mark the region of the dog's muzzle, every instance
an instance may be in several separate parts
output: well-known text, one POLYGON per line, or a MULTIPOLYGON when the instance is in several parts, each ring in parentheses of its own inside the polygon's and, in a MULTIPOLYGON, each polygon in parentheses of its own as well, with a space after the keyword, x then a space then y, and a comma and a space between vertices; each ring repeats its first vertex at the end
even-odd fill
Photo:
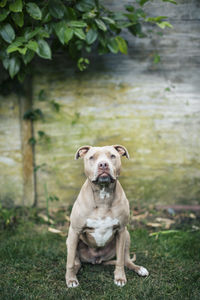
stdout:
POLYGON ((111 175, 107 173, 105 173, 98 175, 98 176, 93 182, 93 183, 98 184, 108 184, 115 181, 115 180, 111 175))

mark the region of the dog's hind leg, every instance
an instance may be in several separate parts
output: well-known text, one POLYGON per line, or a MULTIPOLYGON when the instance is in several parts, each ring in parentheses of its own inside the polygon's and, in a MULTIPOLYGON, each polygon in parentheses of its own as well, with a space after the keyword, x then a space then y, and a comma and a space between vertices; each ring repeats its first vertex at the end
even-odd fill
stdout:
POLYGON ((126 230, 126 236, 125 253, 125 266, 131 270, 135 271, 138 275, 143 276, 148 276, 149 274, 148 270, 145 268, 141 266, 139 266, 133 263, 136 259, 135 253, 134 256, 131 260, 130 255, 130 251, 129 253, 130 245, 130 236, 128 230, 126 230))
POLYGON ((116 265, 116 260, 111 260, 109 261, 105 261, 101 263, 104 265, 116 265))
POLYGON ((74 271, 76 275, 81 267, 81 263, 77 252, 75 259, 74 266, 74 271))
MULTIPOLYGON (((136 260, 136 255, 134 254, 133 258, 130 258, 129 251, 130 243, 130 239, 128 231, 126 233, 127 238, 126 239, 125 250, 124 254, 125 252, 125 262, 130 260, 132 262, 136 260)), ((115 259, 113 260, 108 259, 110 260, 104 261, 101 263, 104 265, 116 265, 116 261, 115 259)), ((116 254, 116 250, 114 246, 114 249, 112 257, 114 257, 116 254)))
MULTIPOLYGON (((111 261, 106 261, 101 264, 105 265, 116 265, 116 260, 109 260, 111 261)), ((136 260, 136 255, 134 254, 133 258, 130 258, 130 261, 133 262, 136 260)))

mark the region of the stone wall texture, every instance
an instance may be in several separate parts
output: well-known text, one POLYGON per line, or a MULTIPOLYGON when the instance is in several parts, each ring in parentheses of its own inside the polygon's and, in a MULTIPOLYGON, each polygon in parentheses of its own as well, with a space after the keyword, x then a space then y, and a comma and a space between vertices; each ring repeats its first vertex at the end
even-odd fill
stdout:
MULTIPOLYGON (((168 16, 173 28, 164 30, 162 36, 159 29, 148 25, 145 29, 148 36, 142 39, 123 33, 129 44, 129 55, 106 55, 102 56, 92 55, 90 68, 84 73, 79 72, 63 57, 57 57, 55 61, 38 64, 36 74, 34 78, 34 106, 43 110, 44 114, 44 120, 35 122, 35 133, 38 141, 36 145, 36 157, 38 185, 38 201, 42 207, 45 202, 45 185, 49 194, 54 194, 59 197, 60 201, 50 205, 68 205, 73 203, 84 180, 82 161, 74 161, 74 154, 77 148, 84 144, 99 145, 121 144, 127 147, 132 158, 128 161, 123 157, 123 168, 121 176, 121 182, 131 203, 137 205, 156 204, 196 204, 200 202, 200 2, 196 0, 177 0, 178 5, 156 1, 147 4, 143 7, 153 16, 159 15, 168 16), (159 54, 161 61, 157 64, 153 63, 154 54, 159 54), (46 101, 38 101, 42 89, 45 96, 46 101), (60 104, 60 112, 55 111, 55 102, 60 104), (45 136, 41 137, 41 132, 45 132, 45 136), (152 30, 158 32, 153 34, 152 30)), ((18 101, 14 95, 10 95, 8 99, 2 99, 1 104, 0 127, 1 134, 0 143, 0 197, 4 202, 21 204, 22 187, 20 139, 20 129, 18 119, 18 101)), ((108 5, 117 10, 127 1, 105 1, 108 5)))

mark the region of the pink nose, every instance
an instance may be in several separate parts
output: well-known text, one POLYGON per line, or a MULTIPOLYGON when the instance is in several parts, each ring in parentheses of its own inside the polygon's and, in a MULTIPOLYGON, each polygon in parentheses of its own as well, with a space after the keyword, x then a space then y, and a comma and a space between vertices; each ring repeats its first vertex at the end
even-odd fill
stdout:
POLYGON ((100 161, 98 165, 99 169, 104 170, 104 169, 108 169, 108 163, 104 161, 101 161, 101 163, 100 161))

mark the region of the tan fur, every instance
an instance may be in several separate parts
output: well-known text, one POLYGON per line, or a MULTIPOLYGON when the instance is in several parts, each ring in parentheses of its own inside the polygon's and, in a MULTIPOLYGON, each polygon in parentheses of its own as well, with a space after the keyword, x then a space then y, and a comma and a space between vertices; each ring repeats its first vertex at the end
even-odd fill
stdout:
POLYGON ((130 237, 126 227, 129 217, 129 204, 122 187, 117 179, 120 173, 121 165, 121 161, 120 156, 125 156, 129 159, 129 154, 125 147, 118 145, 99 147, 84 146, 79 148, 75 156, 76 160, 80 157, 84 157, 84 166, 87 179, 83 185, 71 212, 70 221, 71 221, 67 241, 67 247, 68 253, 66 269, 66 283, 68 287, 75 287, 79 285, 76 275, 81 266, 81 262, 88 262, 94 264, 98 264, 103 263, 104 265, 115 264, 114 281, 118 286, 124 286, 126 282, 126 277, 124 267, 125 266, 133 270, 142 276, 148 276, 148 271, 144 268, 133 263, 135 256, 132 260, 129 253, 130 241, 130 237), (113 180, 105 184, 99 183, 98 178, 107 176, 113 180), (105 245, 99 247, 98 243, 99 235, 105 245), (95 226, 89 227, 90 223, 95 226), (116 261, 112 259, 116 256, 116 261), (102 164, 105 167, 101 168, 102 164))

